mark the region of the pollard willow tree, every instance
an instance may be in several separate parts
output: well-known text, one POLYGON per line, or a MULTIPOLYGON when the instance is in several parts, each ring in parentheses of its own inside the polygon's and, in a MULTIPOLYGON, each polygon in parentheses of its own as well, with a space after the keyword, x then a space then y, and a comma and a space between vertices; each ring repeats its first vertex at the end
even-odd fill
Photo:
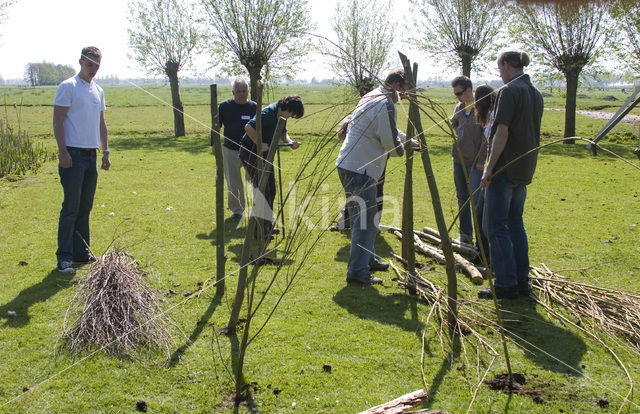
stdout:
POLYGON ((393 39, 393 28, 390 18, 391 1, 378 0, 350 0, 345 4, 337 2, 331 26, 336 36, 336 48, 324 48, 333 58, 331 66, 336 73, 343 76, 351 87, 353 87, 362 97, 377 86, 381 72, 389 67, 389 53, 393 39))
MULTIPOLYGON (((535 54, 541 57, 542 63, 556 69, 564 75, 566 83, 565 118, 564 137, 575 137, 576 98, 580 74, 587 67, 593 64, 606 49, 605 42, 609 29, 606 23, 607 11, 607 4, 601 0, 589 1, 568 0, 561 2, 546 3, 536 2, 515 5, 511 8, 514 12, 510 29, 514 37, 525 45, 534 49, 535 54)), ((576 140, 571 139, 563 141, 567 144, 574 144, 576 140)))
POLYGON ((445 62, 452 67, 460 66, 464 75, 470 77, 472 67, 477 66, 477 59, 492 59, 495 51, 500 46, 497 42, 497 37, 504 23, 503 16, 504 1, 498 0, 475 1, 471 0, 410 0, 418 16, 416 20, 416 33, 411 37, 411 42, 420 49, 435 57, 445 55, 445 62))
POLYGON ((190 60, 192 54, 196 52, 198 43, 201 38, 195 17, 190 6, 176 0, 135 0, 130 3, 130 22, 135 28, 128 29, 130 46, 134 53, 134 58, 139 64, 150 72, 164 73, 169 78, 173 108, 175 137, 185 136, 183 105, 180 98, 178 73, 190 60))
POLYGON ((308 38, 306 34, 311 28, 309 7, 306 0, 202 0, 202 4, 209 18, 212 28, 209 39, 211 51, 221 59, 221 65, 230 73, 239 73, 239 64, 249 73, 252 100, 257 101, 257 82, 261 79, 263 74, 273 77, 280 75, 288 76, 299 61, 308 52, 308 38))
POLYGON ((622 29, 622 37, 621 41, 618 45, 619 59, 638 77, 640 77, 640 4, 635 0, 619 0, 611 10, 614 24, 622 29))

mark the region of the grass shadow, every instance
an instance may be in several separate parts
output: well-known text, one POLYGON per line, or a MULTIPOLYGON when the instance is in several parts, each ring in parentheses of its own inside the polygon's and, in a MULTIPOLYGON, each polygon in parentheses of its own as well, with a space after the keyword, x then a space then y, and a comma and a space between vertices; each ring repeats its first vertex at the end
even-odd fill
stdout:
POLYGON ((348 284, 334 295, 333 301, 350 313, 357 316, 362 319, 374 320, 380 323, 397 326, 403 330, 416 333, 417 336, 421 337, 422 322, 419 320, 417 307, 418 299, 402 293, 395 293, 388 295, 382 295, 378 289, 371 286, 365 286, 353 284, 348 284), (408 310, 410 313, 410 319, 404 316, 408 310))
POLYGON ((73 274, 68 274, 61 273, 54 269, 38 283, 23 290, 12 300, 4 305, 0 306, 0 318, 5 318, 4 326, 14 328, 19 328, 28 324, 30 319, 29 312, 29 308, 37 303, 45 301, 52 297, 59 291, 67 288, 72 284, 73 274), (16 316, 8 316, 8 311, 16 312, 16 316))
MULTIPOLYGON (((348 262, 350 251, 351 244, 350 243, 350 230, 343 230, 336 232, 343 235, 349 242, 346 244, 341 246, 336 252, 335 256, 334 261, 339 262, 348 262)), ((376 236, 375 245, 375 250, 377 258, 380 260, 385 257, 389 257, 393 250, 384 237, 380 234, 376 236)))
MULTIPOLYGON (((243 221, 229 217, 224 220, 224 233, 225 243, 231 240, 236 239, 244 238, 245 232, 245 228, 243 225, 242 227, 243 221)), ((211 240, 212 245, 216 246, 217 242, 217 230, 215 227, 208 233, 200 233, 196 235, 196 238, 200 240, 211 240)))
POLYGON ((440 387, 444 381, 446 375, 451 369, 456 359, 459 358, 461 351, 461 344, 459 336, 455 335, 452 341, 452 350, 444 357, 438 370, 430 383, 430 387, 428 391, 428 398, 421 408, 431 408, 434 402, 434 398, 437 394, 440 387))
POLYGON ((536 305, 528 301, 523 307, 524 298, 516 301, 503 301, 502 309, 511 313, 507 313, 503 316, 506 333, 513 341, 526 350, 525 356, 537 365, 549 371, 581 376, 582 374, 581 361, 587 350, 587 346, 582 338, 570 330, 562 327, 546 319, 539 313, 536 305))
POLYGON ((196 324, 196 326, 193 331, 189 336, 186 342, 175 351, 171 356, 169 362, 169 366, 173 367, 179 363, 182 357, 189 347, 193 345, 204 329, 217 307, 221 303, 222 295, 215 295, 211 301, 207 309, 196 324))
POLYGON ((200 137, 196 142, 193 136, 182 137, 164 136, 152 135, 154 136, 134 136, 132 137, 122 136, 113 141, 112 148, 118 151, 129 150, 143 150, 147 152, 165 152, 169 150, 183 151, 193 154, 200 154, 206 152, 210 153, 210 142, 208 138, 200 137))

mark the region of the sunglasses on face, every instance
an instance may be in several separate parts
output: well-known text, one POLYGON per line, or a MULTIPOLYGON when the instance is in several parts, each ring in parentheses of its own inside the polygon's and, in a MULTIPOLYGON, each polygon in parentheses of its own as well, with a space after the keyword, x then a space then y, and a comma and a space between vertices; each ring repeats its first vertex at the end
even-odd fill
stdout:
POLYGON ((462 96, 462 95, 466 90, 466 88, 464 89, 463 90, 458 92, 454 92, 455 96, 458 97, 462 96))

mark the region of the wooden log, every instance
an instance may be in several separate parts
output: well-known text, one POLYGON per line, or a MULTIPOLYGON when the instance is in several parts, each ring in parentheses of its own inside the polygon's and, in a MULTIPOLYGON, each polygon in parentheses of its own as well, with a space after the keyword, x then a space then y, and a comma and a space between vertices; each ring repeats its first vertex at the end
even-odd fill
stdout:
MULTIPOLYGON (((452 247, 455 252, 460 254, 464 256, 467 260, 472 259, 477 256, 478 253, 474 246, 466 243, 457 243, 452 241, 452 247)), ((437 237, 429 233, 414 230, 414 234, 418 236, 422 239, 432 244, 440 246, 442 241, 437 237)), ((402 233, 401 229, 392 226, 380 225, 379 228, 382 231, 388 231, 392 232, 399 231, 402 233)))
MULTIPOLYGON (((469 277, 474 284, 481 284, 485 281, 482 272, 472 263, 459 254, 455 253, 453 255, 455 263, 455 267, 456 271, 463 273, 469 277)), ((423 242, 418 236, 414 234, 414 244, 418 251, 436 260, 436 262, 442 265, 446 265, 446 259, 444 253, 439 249, 437 247, 431 246, 423 242)), ((398 239, 402 240, 402 233, 398 230, 392 231, 398 239)))
POLYGON ((407 413, 438 414, 444 414, 441 410, 429 410, 409 411, 414 407, 427 400, 428 395, 421 389, 405 395, 404 395, 386 403, 371 408, 359 414, 398 414, 407 413))
MULTIPOLYGON (((461 246, 461 247, 473 250, 477 252, 477 251, 474 245, 469 243, 461 242, 460 240, 452 239, 451 242, 455 245, 461 246)), ((440 235, 438 231, 429 227, 424 226, 426 227, 423 228, 423 232, 432 236, 440 240, 440 235)))

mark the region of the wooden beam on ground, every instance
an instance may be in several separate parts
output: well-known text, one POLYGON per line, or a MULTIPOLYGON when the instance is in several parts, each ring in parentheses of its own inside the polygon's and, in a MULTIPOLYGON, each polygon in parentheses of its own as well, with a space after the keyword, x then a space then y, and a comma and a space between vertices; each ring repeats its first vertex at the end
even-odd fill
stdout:
POLYGON ((409 413, 416 414, 414 413, 429 414, 446 414, 440 410, 425 410, 411 411, 412 408, 424 402, 429 396, 421 389, 402 396, 391 401, 369 409, 360 413, 361 414, 396 414, 409 413))

